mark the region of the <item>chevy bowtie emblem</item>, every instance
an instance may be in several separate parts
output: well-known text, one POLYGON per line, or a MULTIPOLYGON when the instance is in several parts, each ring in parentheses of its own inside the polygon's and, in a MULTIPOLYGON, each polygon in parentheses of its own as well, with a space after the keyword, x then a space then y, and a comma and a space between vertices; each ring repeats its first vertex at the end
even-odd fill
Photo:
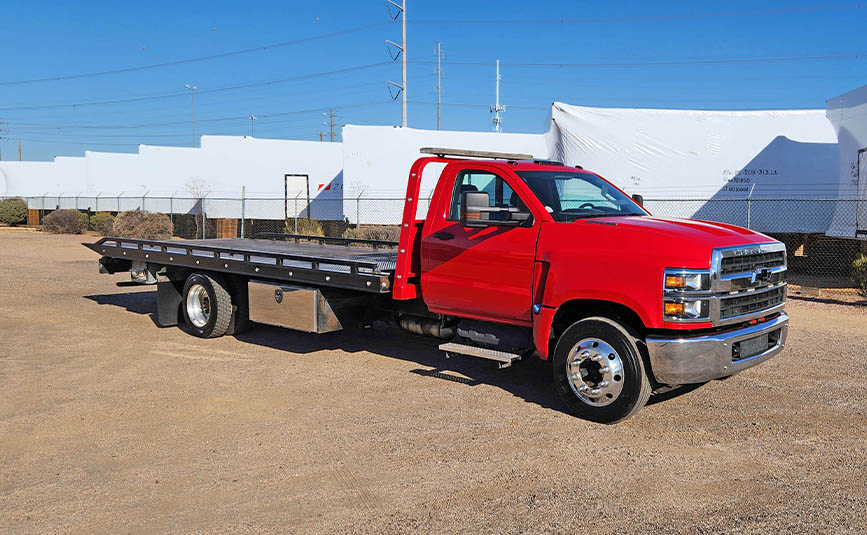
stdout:
POLYGON ((752 283, 761 282, 767 282, 770 278, 771 272, 769 268, 762 268, 752 273, 751 280, 752 283))

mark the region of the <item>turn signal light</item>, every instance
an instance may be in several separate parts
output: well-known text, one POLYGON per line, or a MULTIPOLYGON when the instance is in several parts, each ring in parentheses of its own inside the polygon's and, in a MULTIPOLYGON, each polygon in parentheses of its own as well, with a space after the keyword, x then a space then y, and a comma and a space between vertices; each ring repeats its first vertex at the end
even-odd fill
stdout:
POLYGON ((686 282, 684 276, 680 275, 665 275, 665 288, 683 288, 686 286, 686 282))
POLYGON ((664 314, 667 316, 674 316, 678 317, 682 316, 684 311, 684 307, 683 303, 670 302, 666 302, 664 305, 664 314))

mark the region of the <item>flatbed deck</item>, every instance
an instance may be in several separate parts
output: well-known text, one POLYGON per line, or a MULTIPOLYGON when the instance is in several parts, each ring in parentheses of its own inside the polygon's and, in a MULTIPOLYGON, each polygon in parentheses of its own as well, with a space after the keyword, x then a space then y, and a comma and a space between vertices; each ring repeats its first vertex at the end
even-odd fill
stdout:
POLYGON ((142 262, 160 266, 171 266, 227 273, 290 283, 343 288, 376 293, 386 293, 390 291, 397 258, 397 248, 387 242, 287 235, 285 240, 236 238, 197 240, 145 240, 107 237, 84 245, 106 258, 142 262))

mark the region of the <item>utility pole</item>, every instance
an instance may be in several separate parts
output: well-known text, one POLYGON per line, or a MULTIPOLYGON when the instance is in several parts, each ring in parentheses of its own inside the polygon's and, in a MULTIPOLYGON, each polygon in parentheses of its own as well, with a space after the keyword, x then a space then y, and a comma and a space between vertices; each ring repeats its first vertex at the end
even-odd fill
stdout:
POLYGON ((320 132, 319 135, 320 140, 318 141, 323 142, 325 133, 324 132, 320 132))
MULTIPOLYGON (((331 108, 328 113, 321 114, 329 118, 329 122, 323 122, 322 124, 329 127, 330 135, 330 141, 333 142, 335 141, 335 118, 338 117, 334 112, 334 108, 331 108)), ((322 135, 320 133, 320 138, 322 135)))
POLYGON ((22 144, 20 140, 19 139, 18 145, 18 149, 19 161, 22 161, 22 144))
POLYGON ((251 133, 250 137, 252 138, 254 135, 254 128, 253 126, 254 122, 257 118, 256 116, 252 115, 249 116, 249 117, 251 121, 251 133))
POLYGON ((437 40, 436 47, 436 51, 437 61, 436 65, 437 81, 436 87, 437 91, 437 130, 441 130, 441 95, 442 91, 441 80, 441 62, 442 56, 441 43, 437 40))
MULTIPOLYGON (((386 39, 386 43, 398 49, 402 60, 402 84, 398 84, 389 80, 387 82, 392 85, 399 88, 402 96, 402 126, 407 128, 407 60, 406 49, 407 45, 406 38, 406 0, 401 0, 401 4, 398 4, 392 0, 385 1, 399 10, 397 15, 393 16, 391 20, 396 20, 398 16, 402 16, 402 44, 398 45, 386 39)), ((396 61, 396 55, 391 58, 396 61)))
POLYGON ((191 91, 191 99, 192 121, 192 147, 196 147, 195 121, 194 100, 194 92, 198 89, 195 85, 187 84, 183 86, 191 91))
POLYGON ((501 118, 500 113, 506 110, 505 106, 501 106, 499 102, 499 89, 501 76, 499 70, 499 60, 496 60, 496 80, 495 101, 495 105, 490 107, 490 111, 495 114, 492 119, 493 127, 493 131, 498 133, 502 131, 501 126, 502 119, 501 118))
MULTIPOLYGON (((1 134, 0 137, 0 161, 2 161, 2 143, 4 139, 8 139, 9 138, 4 138, 1 134)), ((7 132, 8 130, 4 129, 0 129, 0 134, 7 132)), ((0 122, 0 126, 6 125, 8 123, 4 122, 0 122)))

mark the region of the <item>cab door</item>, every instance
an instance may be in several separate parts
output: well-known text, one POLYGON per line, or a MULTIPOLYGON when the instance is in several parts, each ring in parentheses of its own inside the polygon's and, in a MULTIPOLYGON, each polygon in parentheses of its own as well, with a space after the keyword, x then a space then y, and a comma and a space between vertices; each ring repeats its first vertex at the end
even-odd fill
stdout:
POLYGON ((430 213, 422 237, 422 264, 421 286, 425 302, 433 312, 526 325, 532 324, 532 284, 536 246, 540 226, 533 216, 519 226, 495 225, 483 228, 464 227, 460 222, 461 194, 465 191, 481 191, 489 193, 489 206, 516 207, 529 212, 528 205, 515 190, 520 188, 515 177, 505 176, 495 167, 479 166, 460 170, 455 175, 449 199, 440 198, 435 212, 430 213))

